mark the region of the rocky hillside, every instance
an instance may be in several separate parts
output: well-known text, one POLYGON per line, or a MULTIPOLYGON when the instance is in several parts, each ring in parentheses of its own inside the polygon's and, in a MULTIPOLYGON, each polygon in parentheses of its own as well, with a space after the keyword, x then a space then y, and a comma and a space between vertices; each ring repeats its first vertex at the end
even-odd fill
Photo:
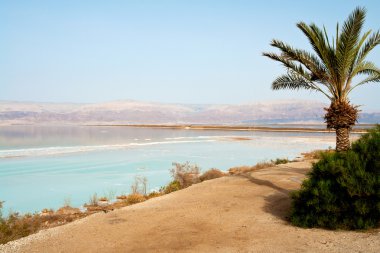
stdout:
MULTIPOLYGON (((254 103, 234 105, 213 105, 171 104, 144 102, 127 100, 103 103, 87 104, 53 103, 15 102, 4 101, 0 102, 0 125, 15 124, 239 124, 262 123, 319 123, 323 122, 323 108, 328 105, 320 102, 305 100, 290 100, 254 103)), ((362 112, 360 119, 360 123, 376 123, 380 122, 380 112, 376 113, 368 113, 362 112)))

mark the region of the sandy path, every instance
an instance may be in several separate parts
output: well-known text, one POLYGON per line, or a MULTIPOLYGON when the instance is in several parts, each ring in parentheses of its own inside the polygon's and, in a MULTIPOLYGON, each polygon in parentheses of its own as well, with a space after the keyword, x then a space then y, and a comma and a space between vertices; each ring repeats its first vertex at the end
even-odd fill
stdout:
POLYGON ((288 194, 290 190, 296 189, 310 166, 308 162, 299 162, 266 169, 252 173, 250 177, 227 177, 204 182, 183 190, 105 214, 99 213, 66 225, 44 231, 1 247, 0 251, 5 252, 140 252, 380 252, 380 230, 363 233, 355 232, 329 231, 318 229, 302 229, 291 226, 284 219, 290 204, 288 194))

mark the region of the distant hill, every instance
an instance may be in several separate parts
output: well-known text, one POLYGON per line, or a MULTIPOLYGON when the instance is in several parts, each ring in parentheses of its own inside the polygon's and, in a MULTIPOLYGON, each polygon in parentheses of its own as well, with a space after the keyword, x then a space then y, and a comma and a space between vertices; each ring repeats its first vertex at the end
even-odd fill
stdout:
MULTIPOLYGON (((0 125, 19 124, 242 124, 287 123, 322 123, 324 112, 323 108, 329 106, 320 102, 305 100, 290 100, 274 101, 251 103, 235 105, 221 104, 210 105, 204 104, 175 104, 157 103, 128 100, 123 100, 104 103, 88 104, 54 103, 20 102, 0 101, 0 125)), ((371 113, 361 112, 359 122, 362 123, 380 123, 380 112, 371 113)))

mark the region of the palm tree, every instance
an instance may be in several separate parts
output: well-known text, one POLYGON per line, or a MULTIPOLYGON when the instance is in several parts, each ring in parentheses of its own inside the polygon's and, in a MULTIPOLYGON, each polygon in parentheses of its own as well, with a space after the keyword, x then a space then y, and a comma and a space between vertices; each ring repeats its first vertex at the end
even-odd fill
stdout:
POLYGON ((280 54, 272 53, 263 53, 263 55, 281 63, 287 68, 287 74, 282 75, 275 79, 272 84, 272 90, 287 89, 291 89, 296 90, 301 89, 314 90, 320 92, 328 98, 331 103, 329 108, 324 108, 327 112, 324 118, 328 128, 336 130, 336 151, 343 151, 350 148, 349 134, 352 127, 356 123, 358 116, 358 107, 351 104, 348 96, 353 89, 367 83, 380 81, 380 69, 372 62, 366 60, 367 54, 380 43, 380 35, 379 31, 372 33, 371 30, 363 34, 361 33, 365 17, 366 9, 358 7, 348 16, 341 29, 337 23, 336 30, 336 36, 330 39, 325 28, 321 29, 313 23, 309 25, 302 22, 298 23, 297 26, 307 38, 313 49, 313 53, 300 49, 296 49, 281 41, 275 40, 271 41, 271 46, 278 48, 281 52, 280 54), (358 81, 358 76, 363 76, 358 81))

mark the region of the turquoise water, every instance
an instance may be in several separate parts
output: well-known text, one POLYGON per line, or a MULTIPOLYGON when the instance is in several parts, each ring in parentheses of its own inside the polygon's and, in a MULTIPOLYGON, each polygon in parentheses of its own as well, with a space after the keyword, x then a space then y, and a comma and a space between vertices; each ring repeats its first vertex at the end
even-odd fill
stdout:
POLYGON ((87 202, 92 194, 103 195, 128 193, 136 175, 145 176, 148 180, 148 187, 150 191, 159 189, 159 187, 165 185, 171 180, 169 170, 172 166, 172 162, 189 162, 198 164, 203 171, 213 167, 225 170, 231 167, 242 165, 252 165, 258 162, 278 158, 295 158, 302 152, 334 146, 334 135, 330 133, 275 133, 232 131, 190 130, 157 129, 122 127, 86 127, 0 126, 0 200, 5 201, 3 212, 16 211, 22 213, 39 211, 44 208, 57 208, 63 205, 65 200, 69 199, 72 206, 80 206, 87 202), (236 141, 233 137, 246 137, 251 140, 236 141))

